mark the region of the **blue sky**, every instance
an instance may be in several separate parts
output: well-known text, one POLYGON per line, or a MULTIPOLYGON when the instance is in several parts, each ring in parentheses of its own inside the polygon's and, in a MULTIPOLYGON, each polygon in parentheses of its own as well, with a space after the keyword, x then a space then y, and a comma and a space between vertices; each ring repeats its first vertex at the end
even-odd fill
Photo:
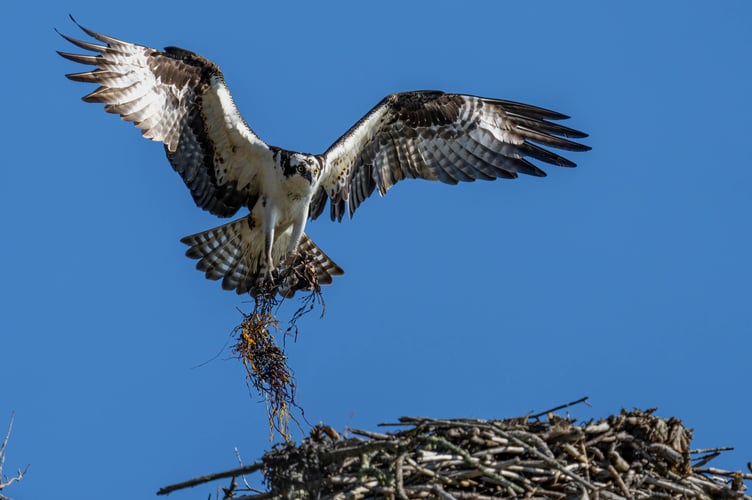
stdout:
MULTIPOLYGON (((18 500, 74 495, 78 498, 149 498, 161 486, 236 465, 234 447, 250 463, 270 447, 263 405, 246 390, 242 365, 229 357, 226 345, 248 302, 204 279, 184 253, 180 237, 217 225, 217 219, 197 209, 157 143, 143 140, 135 128, 78 99, 89 89, 62 76, 79 69, 53 52, 71 49, 52 29, 79 36, 67 13, 94 30, 156 47, 177 44, 218 62, 247 121, 267 143, 307 152, 321 152, 388 92, 429 88, 523 101, 572 115, 567 125, 590 132, 591 153, 573 155, 578 169, 545 168, 550 176, 449 186, 415 181, 400 183, 382 199, 368 199, 352 220, 337 224, 322 219, 309 224, 307 232, 348 273, 325 290, 326 317, 306 316, 298 341, 287 346, 308 421, 368 429, 403 416, 502 418, 542 410, 588 395, 593 406, 572 408, 577 419, 605 416, 623 408, 658 406, 660 415, 681 417, 695 432, 695 447, 736 446, 713 463, 737 470, 752 458, 752 440, 748 434, 752 271, 752 170, 750 160, 752 5, 748 2, 465 2, 251 3, 148 2, 109 3, 72 1, 47 5, 13 2, 4 7, 4 157, 0 185, 3 226, 0 334, 0 430, 15 410, 16 424, 7 452, 6 473, 31 463, 26 479, 3 492, 18 500)), ((210 485, 173 497, 206 498, 210 485)))

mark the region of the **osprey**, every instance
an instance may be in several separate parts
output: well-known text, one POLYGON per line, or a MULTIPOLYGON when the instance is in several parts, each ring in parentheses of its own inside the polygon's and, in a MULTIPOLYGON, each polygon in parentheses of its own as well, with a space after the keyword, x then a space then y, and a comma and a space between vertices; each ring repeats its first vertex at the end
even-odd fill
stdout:
MULTIPOLYGON (((575 163, 543 147, 583 152, 591 148, 568 139, 588 137, 585 133, 552 122, 569 117, 547 109, 509 101, 435 91, 415 91, 388 95, 322 154, 306 154, 268 145, 253 132, 237 109, 218 65, 197 54, 174 46, 160 50, 112 38, 77 25, 102 45, 60 35, 72 44, 95 55, 58 52, 61 56, 77 63, 94 66, 95 70, 65 75, 72 80, 100 85, 82 100, 105 104, 105 110, 135 124, 146 138, 163 143, 168 160, 184 181, 198 206, 218 216, 229 217, 245 206, 251 213, 229 223, 182 239, 188 246, 187 256, 198 260, 197 266, 210 280, 222 279, 222 288, 244 294, 277 275, 281 266, 304 254, 313 264, 319 283, 328 284, 343 271, 303 232, 308 218, 317 219, 329 200, 331 220, 341 221, 346 212, 351 217, 362 202, 376 190, 382 196, 397 182, 408 177, 437 180, 450 184, 479 179, 516 178, 519 173, 542 177, 546 174, 526 158, 572 168, 575 163)), ((290 297, 300 285, 279 286, 279 294, 290 297)))

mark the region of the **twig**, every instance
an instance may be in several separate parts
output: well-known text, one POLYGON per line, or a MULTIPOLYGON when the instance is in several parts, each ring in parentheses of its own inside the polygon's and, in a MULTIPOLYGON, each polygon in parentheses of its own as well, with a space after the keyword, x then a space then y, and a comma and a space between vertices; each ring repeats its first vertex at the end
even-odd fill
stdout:
POLYGON ((16 475, 8 479, 7 481, 0 483, 0 490, 4 489, 13 483, 21 480, 26 474, 29 468, 28 464, 23 471, 19 468, 16 475))
POLYGON ((624 495, 624 496, 628 498, 633 498, 629 490, 621 477, 618 472, 613 465, 609 464, 608 469, 611 474, 624 495))
POLYGON ((644 479, 646 483, 654 485, 673 492, 678 493, 685 495, 690 498, 696 496, 696 491, 678 484, 668 481, 664 479, 656 478, 647 475, 644 479))
MULTIPOLYGON (((456 485, 456 481, 454 479, 442 476, 438 474, 434 471, 420 465, 411 458, 407 458, 406 460, 410 466, 411 465, 413 469, 419 473, 431 478, 436 481, 444 484, 451 485, 456 485)), ((483 474, 479 471, 474 471, 478 474, 483 474)))
POLYGON ((733 477, 739 475, 746 480, 752 480, 752 473, 747 473, 726 471, 712 467, 705 468, 696 468, 694 472, 711 474, 719 476, 729 477, 733 477))
POLYGON ((590 406, 588 402, 589 397, 585 396, 575 401, 570 402, 553 408, 539 413, 528 417, 532 419, 537 419, 540 417, 556 411, 576 405, 582 403, 588 406, 590 406))
POLYGON ((404 486, 404 480, 403 465, 405 460, 406 454, 402 452, 399 456, 396 461, 395 482, 395 486, 398 497, 401 499, 407 500, 408 496, 405 491, 404 486))
POLYGON ((11 434, 15 416, 15 412, 12 412, 7 431, 2 443, 0 446, 0 484, 2 482, 3 475, 2 474, 5 461, 5 451, 10 435, 11 434))
POLYGON ((689 450, 688 453, 692 455, 710 453, 718 453, 726 451, 732 451, 735 449, 732 447, 719 447, 717 448, 695 449, 689 450))
POLYGON ((432 436, 425 438, 426 442, 441 446, 461 456, 466 463, 476 468, 486 476, 498 482, 502 485, 511 489, 519 494, 525 493, 525 489, 513 483, 497 473, 492 469, 482 465, 478 459, 473 457, 466 451, 443 438, 432 436))
POLYGON ((536 447, 529 445, 523 441, 516 437, 506 433, 507 432, 499 428, 499 433, 503 436, 507 436, 512 441, 526 449, 530 453, 539 458, 580 484, 586 487, 591 491, 595 489, 593 485, 578 475, 568 470, 560 463, 556 460, 539 451, 536 447))
MULTIPOLYGON (((234 450, 238 462, 240 467, 244 467, 244 465, 241 457, 237 447, 236 446, 234 450)), ((241 475, 244 484, 247 490, 249 490, 249 491, 253 489, 248 482, 245 476, 246 475, 241 475)))
POLYGON ((388 439, 389 435, 387 434, 364 430, 358 429, 353 429, 349 429, 350 433, 366 437, 373 439, 388 439))
MULTIPOLYGON (((5 462, 6 455, 5 452, 8 441, 11 434, 15 416, 15 412, 12 412, 10 420, 6 434, 0 447, 0 491, 14 483, 21 480, 25 475, 29 469, 29 465, 26 466, 23 471, 19 468, 16 475, 10 478, 6 481, 3 481, 3 469, 5 462)), ((0 500, 7 499, 8 498, 0 494, 0 500)))
POLYGON ((261 469, 263 465, 263 462, 256 462, 253 464, 230 470, 197 477, 189 480, 164 487, 157 491, 157 495, 165 495, 178 490, 193 487, 197 485, 216 480, 251 473, 261 469))

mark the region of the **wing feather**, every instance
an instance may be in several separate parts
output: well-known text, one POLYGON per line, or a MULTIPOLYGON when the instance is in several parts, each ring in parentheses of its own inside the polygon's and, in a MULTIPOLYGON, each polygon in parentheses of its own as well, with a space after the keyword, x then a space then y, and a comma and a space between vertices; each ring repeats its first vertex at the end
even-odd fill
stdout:
POLYGON ((320 191, 313 199, 310 212, 312 219, 321 215, 328 196, 332 220, 341 220, 346 210, 351 217, 359 205, 377 189, 382 196, 397 182, 406 178, 420 178, 453 184, 481 179, 515 178, 519 173, 545 177, 545 172, 525 158, 559 166, 574 167, 575 163, 545 148, 549 147, 569 151, 586 151, 591 148, 569 139, 585 138, 588 134, 550 121, 566 119, 566 115, 543 108, 515 102, 434 91, 419 91, 388 95, 324 153, 325 165, 320 191))
POLYGON ((473 150, 468 149, 461 141, 447 141, 443 147, 448 149, 458 158, 457 162, 461 162, 465 165, 465 169, 475 173, 477 179, 488 180, 492 180, 498 177, 497 169, 493 164, 488 162, 487 159, 480 156, 473 150))
POLYGON ((248 126, 237 109, 218 66, 198 54, 175 47, 167 47, 163 51, 113 38, 78 25, 82 31, 102 44, 79 40, 62 34, 63 38, 75 46, 95 54, 58 53, 63 57, 74 62, 95 67, 92 71, 68 74, 68 78, 74 81, 99 84, 98 88, 83 97, 84 102, 105 103, 105 111, 119 115, 139 128, 145 138, 164 143, 167 156, 174 169, 180 174, 198 205, 216 215, 228 217, 257 198, 263 179, 263 168, 272 161, 272 151, 248 126))

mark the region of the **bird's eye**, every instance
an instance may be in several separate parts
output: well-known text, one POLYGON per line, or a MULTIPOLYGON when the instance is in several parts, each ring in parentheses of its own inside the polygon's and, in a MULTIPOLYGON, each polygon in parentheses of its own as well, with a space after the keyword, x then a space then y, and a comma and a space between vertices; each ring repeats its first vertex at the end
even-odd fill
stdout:
POLYGON ((297 168, 297 172, 302 174, 304 171, 305 170, 303 166, 301 165, 300 164, 297 168))

